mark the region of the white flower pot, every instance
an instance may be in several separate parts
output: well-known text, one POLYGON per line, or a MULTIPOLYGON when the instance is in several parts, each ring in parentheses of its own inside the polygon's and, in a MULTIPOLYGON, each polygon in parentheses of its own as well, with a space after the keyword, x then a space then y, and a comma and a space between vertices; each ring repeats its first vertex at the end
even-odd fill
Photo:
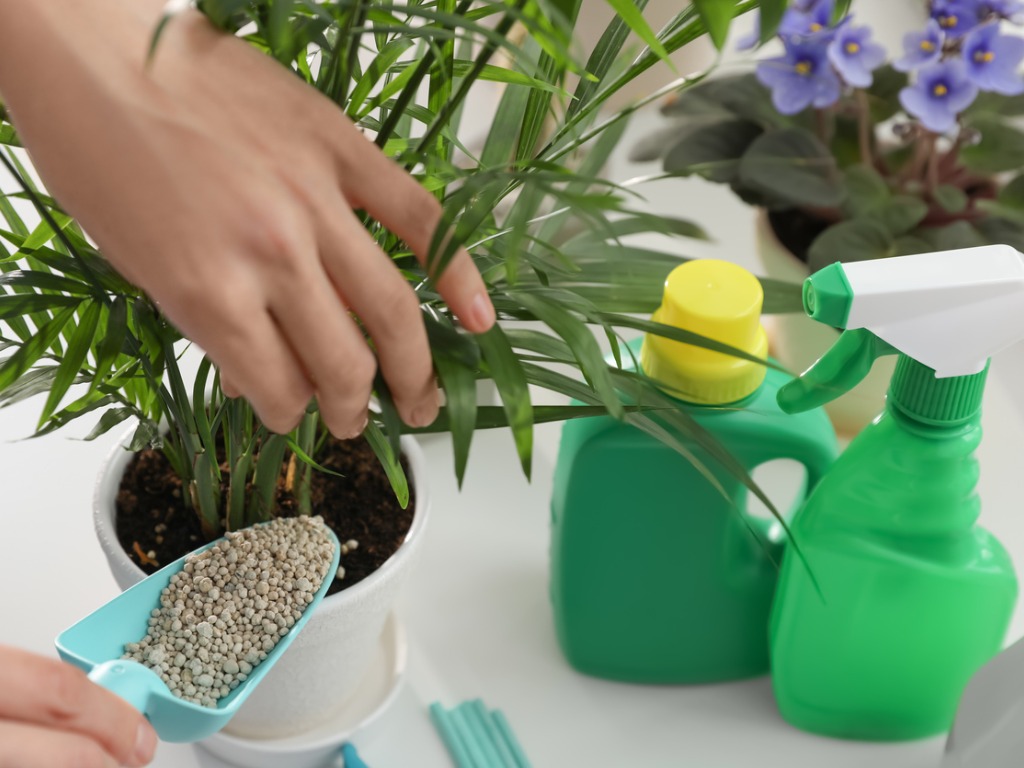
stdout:
MULTIPOLYGON (((261 739, 289 737, 313 730, 338 714, 355 692, 381 646, 384 629, 401 587, 416 563, 430 504, 424 455, 415 440, 403 436, 402 449, 410 468, 410 481, 415 487, 414 517, 405 541, 383 566, 357 584, 324 599, 302 631, 223 731, 234 737, 261 739)), ((99 477, 94 496, 94 521, 97 535, 117 584, 124 590, 142 579, 145 574, 131 561, 118 542, 115 530, 116 495, 125 469, 132 455, 120 445, 111 455, 99 477)))
MULTIPOLYGON (((770 354, 783 365, 796 374, 804 371, 831 347, 839 337, 837 331, 802 314, 767 315, 764 324, 769 338, 770 354)), ((826 410, 840 438, 851 438, 857 434, 884 410, 885 397, 895 364, 895 357, 883 357, 876 362, 871 372, 858 386, 826 405, 826 410)), ((756 220, 757 248, 762 267, 762 276, 799 284, 808 276, 808 267, 780 242, 773 231, 766 212, 761 210, 756 220)))

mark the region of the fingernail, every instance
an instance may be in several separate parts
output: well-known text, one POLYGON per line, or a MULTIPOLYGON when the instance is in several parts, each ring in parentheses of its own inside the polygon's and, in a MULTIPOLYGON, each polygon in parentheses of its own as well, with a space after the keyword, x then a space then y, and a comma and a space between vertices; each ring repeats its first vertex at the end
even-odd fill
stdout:
POLYGON ((362 435, 368 424, 369 419, 368 416, 365 416, 359 428, 342 439, 351 440, 357 438, 362 435))
POLYGON ((472 301, 469 312, 471 322, 478 332, 482 332, 489 329, 494 323, 496 318, 494 309, 489 297, 485 292, 481 292, 472 301))
POLYGON ((148 765, 153 758, 157 744, 157 738, 154 730, 147 722, 143 721, 138 725, 135 747, 135 757, 137 765, 148 765))
POLYGON ((433 423, 436 418, 439 410, 436 402, 428 405, 422 405, 414 409, 411 417, 410 426, 417 427, 426 427, 433 423))

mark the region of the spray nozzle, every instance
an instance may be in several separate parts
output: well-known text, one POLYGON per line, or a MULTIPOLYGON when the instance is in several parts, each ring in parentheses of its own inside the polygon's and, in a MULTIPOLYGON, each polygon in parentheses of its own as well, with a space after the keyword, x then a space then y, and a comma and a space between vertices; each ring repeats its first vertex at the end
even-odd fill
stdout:
POLYGON ((949 381, 937 384, 935 380, 965 378, 982 374, 990 356, 1024 337, 1024 256, 1008 245, 995 245, 844 264, 835 263, 807 278, 802 289, 805 312, 820 322, 845 330, 832 348, 796 380, 779 390, 779 405, 789 413, 820 406, 846 392, 866 376, 878 356, 899 353, 909 359, 898 364, 893 393, 899 380, 902 399, 924 420, 938 422, 964 417, 980 394, 983 377, 977 383, 949 381))

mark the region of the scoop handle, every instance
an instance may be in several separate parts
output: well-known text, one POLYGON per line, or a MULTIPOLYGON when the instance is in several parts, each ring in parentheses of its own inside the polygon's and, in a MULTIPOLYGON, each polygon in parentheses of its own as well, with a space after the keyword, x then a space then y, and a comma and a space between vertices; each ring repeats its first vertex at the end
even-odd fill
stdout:
POLYGON ((115 659, 95 666, 88 675, 89 679, 124 699, 142 713, 146 715, 152 693, 165 685, 161 679, 150 669, 135 661, 123 659, 115 659))

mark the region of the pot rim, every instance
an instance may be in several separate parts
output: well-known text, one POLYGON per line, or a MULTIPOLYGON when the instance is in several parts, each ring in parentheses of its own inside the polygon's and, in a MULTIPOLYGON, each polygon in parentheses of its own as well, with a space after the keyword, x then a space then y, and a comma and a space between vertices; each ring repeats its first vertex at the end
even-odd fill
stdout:
MULTIPOLYGON (((409 481, 415 490, 413 505, 413 520, 403 542, 379 568, 358 583, 324 598, 322 604, 334 605, 342 601, 358 601, 366 593, 372 591, 378 582, 384 579, 389 568, 410 556, 423 534, 430 508, 430 501, 426 478, 426 461, 422 449, 412 436, 404 435, 401 439, 401 449, 409 465, 409 481)), ((146 574, 135 564, 121 546, 115 531, 116 505, 110 502, 115 498, 123 472, 134 453, 126 448, 135 430, 131 427, 108 453, 93 489, 93 523, 101 547, 109 550, 131 570, 137 573, 140 581, 146 574)))

